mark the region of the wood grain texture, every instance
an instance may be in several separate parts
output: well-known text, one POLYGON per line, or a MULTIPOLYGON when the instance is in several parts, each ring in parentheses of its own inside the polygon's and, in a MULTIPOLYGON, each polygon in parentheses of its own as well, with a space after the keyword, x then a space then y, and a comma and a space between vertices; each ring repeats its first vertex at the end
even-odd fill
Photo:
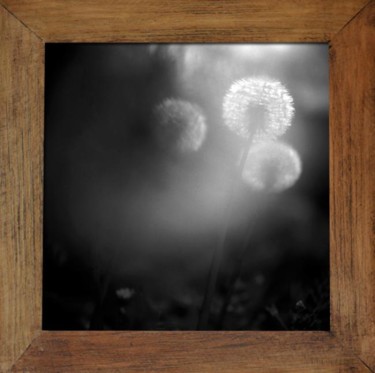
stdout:
POLYGON ((0 203, 1 209, 0 230, 0 371, 5 371, 27 347, 35 336, 40 333, 41 323, 41 236, 42 158, 43 74, 44 51, 42 41, 31 33, 16 19, 0 6, 0 166, 0 203))
POLYGON ((374 86, 374 2, 366 6, 350 23, 345 26, 367 2, 362 0, 330 1, 291 0, 185 1, 114 1, 0 0, 21 22, 0 6, 0 80, 1 84, 0 133, 0 196, 1 200, 0 295, 0 371, 7 371, 22 353, 26 350, 13 367, 13 371, 58 372, 122 371, 207 372, 375 372, 375 330, 374 171, 374 86), (332 332, 162 332, 41 332, 41 233, 43 126, 43 43, 36 34, 46 41, 111 41, 188 41, 192 42, 225 41, 331 41, 330 167, 331 175, 331 310, 332 332))
POLYGON ((372 2, 346 27, 332 39, 330 51, 331 71, 330 79, 331 89, 330 107, 331 167, 331 263, 331 301, 332 329, 341 339, 350 341, 366 363, 375 371, 375 190, 374 186, 375 174, 375 2, 372 2))
POLYGON ((364 361, 375 371, 375 191, 374 187, 375 173, 375 2, 372 2, 344 29, 332 40, 330 52, 331 64, 331 105, 330 109, 331 131, 331 187, 334 192, 331 195, 331 236, 332 242, 331 295, 332 329, 340 338, 355 341, 364 361))
POLYGON ((241 372, 293 372, 297 373, 308 372, 370 372, 355 356, 347 353, 328 332, 179 332, 44 332, 18 362, 13 371, 18 372, 26 371, 49 372, 70 372, 74 371, 85 372, 99 371, 122 372, 195 372, 230 373, 241 372))
POLYGON ((1 0, 3 4, 46 42, 169 42, 270 42, 327 42, 370 0, 282 0, 251 0, 177 0, 173 1, 161 0, 114 1, 88 0, 83 1, 67 0, 1 0))

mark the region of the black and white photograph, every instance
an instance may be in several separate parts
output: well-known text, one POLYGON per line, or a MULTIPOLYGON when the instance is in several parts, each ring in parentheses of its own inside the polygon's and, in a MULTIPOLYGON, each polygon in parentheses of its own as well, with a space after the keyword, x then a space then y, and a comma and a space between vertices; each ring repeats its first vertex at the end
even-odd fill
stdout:
POLYGON ((329 330, 329 127, 328 123, 329 91, 328 44, 300 44, 257 43, 231 44, 113 44, 47 43, 45 53, 45 107, 43 241, 43 330, 234 330, 292 331, 297 330, 329 330))

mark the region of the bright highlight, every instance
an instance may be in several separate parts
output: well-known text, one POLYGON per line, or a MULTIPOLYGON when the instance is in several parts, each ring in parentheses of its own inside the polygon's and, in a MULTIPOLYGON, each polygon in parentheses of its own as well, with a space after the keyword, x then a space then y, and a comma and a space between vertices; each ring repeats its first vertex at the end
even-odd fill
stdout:
POLYGON ((253 141, 268 140, 274 139, 283 134, 291 124, 294 112, 293 99, 285 87, 280 82, 268 79, 251 77, 234 82, 223 99, 223 117, 225 125, 237 134, 245 138, 253 137, 253 141))

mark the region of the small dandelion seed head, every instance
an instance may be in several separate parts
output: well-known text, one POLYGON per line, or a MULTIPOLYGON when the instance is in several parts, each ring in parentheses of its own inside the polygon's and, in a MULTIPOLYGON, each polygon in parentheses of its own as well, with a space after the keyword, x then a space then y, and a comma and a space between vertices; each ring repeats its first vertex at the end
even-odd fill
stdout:
POLYGON ((205 139, 207 130, 206 120, 199 106, 183 100, 175 99, 166 99, 154 109, 155 131, 156 139, 162 147, 168 148, 182 153, 196 151, 201 147, 205 139))
POLYGON ((252 77, 239 80, 233 83, 224 98, 223 105, 223 117, 225 125, 237 134, 245 138, 253 136, 253 142, 268 140, 272 140, 283 134, 291 124, 294 113, 293 99, 286 88, 280 82, 266 78, 260 78, 252 77))
POLYGON ((119 299, 126 300, 131 298, 135 294, 135 290, 130 288, 121 288, 116 290, 116 294, 119 299))
POLYGON ((298 153, 293 148, 286 144, 279 142, 263 142, 254 145, 250 150, 247 158, 242 176, 245 182, 251 186, 253 190, 269 192, 281 192, 293 186, 300 177, 302 170, 302 164, 298 153))

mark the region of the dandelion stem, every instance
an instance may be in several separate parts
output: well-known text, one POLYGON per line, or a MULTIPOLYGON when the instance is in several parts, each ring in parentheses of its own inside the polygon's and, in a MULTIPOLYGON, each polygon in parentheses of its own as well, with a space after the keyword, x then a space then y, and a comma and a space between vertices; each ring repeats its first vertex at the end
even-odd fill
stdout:
POLYGON ((246 237, 242 246, 238 253, 231 276, 228 283, 228 291, 224 299, 219 318, 219 326, 223 327, 228 306, 229 306, 234 291, 235 285, 241 274, 243 260, 247 251, 249 244, 254 229, 255 223, 254 215, 250 226, 247 232, 246 237))
POLYGON ((268 313, 277 320, 277 321, 284 330, 288 330, 288 328, 285 323, 281 317, 277 308, 275 304, 273 304, 270 306, 265 308, 268 313))
POLYGON ((118 252, 115 252, 112 257, 108 258, 107 264, 103 266, 103 271, 100 278, 99 283, 99 288, 97 301, 91 318, 90 326, 90 330, 99 330, 103 329, 104 307, 105 300, 106 300, 112 277, 114 266, 118 258, 118 252))
POLYGON ((215 248, 211 262, 207 284, 204 297, 199 316, 198 325, 198 330, 203 330, 207 329, 210 310, 215 291, 218 276, 223 255, 229 226, 229 222, 231 218, 234 199, 237 191, 243 170, 250 148, 252 141, 252 136, 249 136, 241 157, 238 169, 238 173, 232 180, 229 191, 227 206, 223 221, 223 228, 220 233, 217 244, 215 248))

